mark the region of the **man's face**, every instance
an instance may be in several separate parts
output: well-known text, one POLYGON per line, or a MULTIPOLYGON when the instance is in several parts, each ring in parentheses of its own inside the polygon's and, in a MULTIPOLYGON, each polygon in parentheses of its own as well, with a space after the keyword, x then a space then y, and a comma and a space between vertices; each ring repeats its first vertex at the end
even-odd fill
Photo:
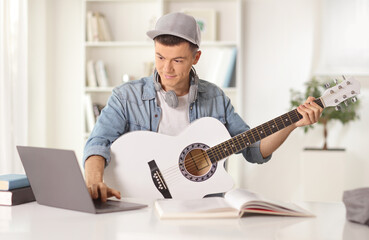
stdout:
POLYGON ((202 52, 198 51, 195 56, 188 43, 184 42, 174 46, 167 46, 163 45, 158 42, 155 42, 155 65, 161 80, 161 84, 164 90, 167 91, 171 90, 175 91, 178 96, 183 95, 187 93, 189 88, 189 75, 191 67, 197 63, 202 52))

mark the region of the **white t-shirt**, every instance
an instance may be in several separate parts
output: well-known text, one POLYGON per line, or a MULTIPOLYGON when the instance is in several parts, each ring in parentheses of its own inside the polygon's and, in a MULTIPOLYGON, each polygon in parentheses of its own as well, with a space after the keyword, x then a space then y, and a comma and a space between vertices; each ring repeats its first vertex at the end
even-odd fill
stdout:
POLYGON ((188 94, 178 97, 178 106, 175 108, 170 107, 164 100, 165 90, 157 91, 158 100, 158 104, 161 108, 162 112, 160 121, 159 122, 158 133, 162 133, 162 134, 174 136, 180 133, 190 124, 189 117, 189 107, 188 94))

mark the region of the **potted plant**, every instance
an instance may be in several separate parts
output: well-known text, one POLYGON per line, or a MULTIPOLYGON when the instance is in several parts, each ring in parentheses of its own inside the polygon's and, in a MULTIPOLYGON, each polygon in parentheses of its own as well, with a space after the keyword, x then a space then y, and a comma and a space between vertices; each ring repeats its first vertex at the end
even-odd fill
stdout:
MULTIPOLYGON (((359 119, 359 116, 357 112, 359 105, 359 101, 354 102, 356 103, 351 103, 349 106, 340 108, 340 110, 335 110, 337 109, 331 107, 324 110, 321 116, 318 121, 318 124, 322 124, 323 126, 324 146, 320 149, 324 150, 328 150, 327 140, 328 132, 328 127, 327 129, 328 122, 336 120, 341 122, 342 124, 346 124, 352 121, 359 119)), ((305 93, 295 90, 291 89, 291 101, 290 99, 291 108, 295 108, 302 104, 306 100, 308 96, 312 96, 318 98, 323 94, 326 89, 325 84, 320 81, 314 76, 312 79, 305 83, 306 88, 305 93)), ((314 128, 314 125, 310 125, 303 128, 306 134, 309 130, 314 128)))
MULTIPOLYGON (((327 142, 328 130, 327 126, 330 121, 339 121, 343 124, 346 124, 359 118, 357 111, 359 106, 359 100, 338 111, 333 107, 325 108, 317 123, 323 125, 324 144, 322 148, 305 148, 300 157, 300 188, 302 200, 309 201, 340 201, 344 189, 345 179, 345 172, 348 162, 347 162, 345 149, 329 148, 327 142)), ((291 98, 290 102, 292 108, 296 108, 306 100, 308 96, 312 96, 318 99, 326 90, 325 85, 315 77, 305 83, 306 89, 304 94, 295 90, 291 90, 291 98)), ((311 125, 304 127, 305 134, 315 126, 311 125)))

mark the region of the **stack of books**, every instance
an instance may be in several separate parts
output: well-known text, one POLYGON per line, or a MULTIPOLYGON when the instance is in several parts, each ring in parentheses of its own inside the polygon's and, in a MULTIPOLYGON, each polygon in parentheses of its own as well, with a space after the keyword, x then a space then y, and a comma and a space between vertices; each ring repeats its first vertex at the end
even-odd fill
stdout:
POLYGON ((36 201, 33 193, 26 175, 22 174, 7 174, 5 175, 0 175, 0 205, 11 206, 29 202, 36 201))

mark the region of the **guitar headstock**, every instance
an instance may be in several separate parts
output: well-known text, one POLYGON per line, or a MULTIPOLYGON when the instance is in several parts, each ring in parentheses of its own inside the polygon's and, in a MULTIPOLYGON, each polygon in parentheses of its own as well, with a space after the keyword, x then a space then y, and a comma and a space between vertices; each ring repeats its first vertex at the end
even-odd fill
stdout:
POLYGON ((351 78, 346 79, 340 83, 326 90, 320 98, 322 101, 325 107, 336 106, 345 101, 346 101, 351 98, 354 99, 355 96, 360 93, 360 82, 355 79, 354 77, 349 77, 351 78))

